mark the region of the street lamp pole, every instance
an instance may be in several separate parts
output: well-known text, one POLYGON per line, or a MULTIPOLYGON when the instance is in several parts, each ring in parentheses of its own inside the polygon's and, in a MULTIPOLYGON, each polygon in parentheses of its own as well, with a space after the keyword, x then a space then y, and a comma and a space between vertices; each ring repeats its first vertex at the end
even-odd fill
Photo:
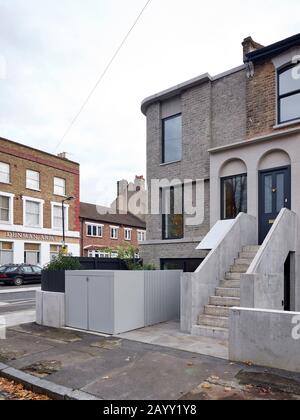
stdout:
POLYGON ((69 197, 63 200, 62 201, 62 224, 63 242, 63 251, 65 251, 66 243, 65 245, 66 240, 65 235, 65 203, 70 201, 75 200, 75 197, 69 197))

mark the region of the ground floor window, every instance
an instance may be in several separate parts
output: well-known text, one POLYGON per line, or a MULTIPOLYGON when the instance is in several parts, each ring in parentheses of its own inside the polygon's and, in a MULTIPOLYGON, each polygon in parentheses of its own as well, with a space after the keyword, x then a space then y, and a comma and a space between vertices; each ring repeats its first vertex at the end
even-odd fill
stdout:
POLYGON ((93 258, 116 258, 118 257, 118 253, 116 252, 110 252, 97 250, 93 250, 88 252, 88 257, 93 258))
POLYGON ((182 270, 185 272, 195 272, 203 261, 203 259, 161 259, 161 269, 164 270, 182 270))
POLYGON ((39 265, 40 263, 40 244, 35 244, 25 243, 24 248, 24 260, 25 264, 35 265, 39 265))
POLYGON ((52 261, 58 257, 62 250, 62 245, 50 245, 50 260, 52 261))
POLYGON ((13 243, 9 242, 0 242, 0 265, 14 264, 13 263, 13 243))
POLYGON ((181 184, 180 186, 172 187, 168 189, 163 189, 161 194, 162 196, 162 210, 163 240, 167 240, 182 239, 184 236, 184 218, 183 211, 184 213, 183 192, 183 187, 181 184))
POLYGON ((241 212, 247 213, 247 174, 239 175, 221 179, 221 185, 222 207, 222 214, 221 216, 223 220, 235 219, 241 212))

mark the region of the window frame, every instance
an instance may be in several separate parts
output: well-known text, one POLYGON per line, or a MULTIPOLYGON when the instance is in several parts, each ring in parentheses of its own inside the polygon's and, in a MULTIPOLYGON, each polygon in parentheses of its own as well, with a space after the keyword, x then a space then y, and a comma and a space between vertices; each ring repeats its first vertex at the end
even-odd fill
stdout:
MULTIPOLYGON (((163 205, 164 200, 163 195, 165 190, 169 190, 170 192, 170 197, 171 199, 171 194, 172 190, 173 190, 175 195, 175 190, 175 189, 180 187, 181 185, 182 191, 182 235, 179 237, 171 237, 169 234, 167 238, 166 235, 166 218, 172 216, 179 215, 177 214, 172 214, 171 212, 172 210, 170 205, 170 214, 163 213, 164 209, 161 207, 162 219, 162 240, 164 241, 183 240, 185 237, 185 224, 184 193, 184 184, 179 184, 177 185, 173 185, 169 187, 160 189, 160 199, 161 205, 162 207, 163 205)), ((171 205, 171 201, 169 204, 171 205)))
POLYGON ((124 228, 124 240, 129 242, 132 241, 132 232, 133 232, 132 228, 124 228), (127 234, 129 233, 129 235, 127 238, 127 234))
POLYGON ((221 177, 220 180, 221 186, 220 184, 221 190, 221 195, 220 193, 221 199, 221 219, 222 221, 229 220, 235 220, 231 218, 225 218, 225 205, 224 207, 225 192, 224 185, 226 184, 223 182, 229 179, 240 177, 246 177, 247 183, 247 212, 248 210, 248 173, 241 173, 243 174, 239 174, 223 177, 221 177))
POLYGON ((110 239, 114 240, 118 240, 119 238, 119 233, 120 227, 114 226, 110 226, 110 239), (115 230, 117 234, 115 238, 112 233, 113 231, 114 230, 115 230))
POLYGON ((65 178, 55 176, 53 179, 53 194, 57 196, 64 197, 68 196, 67 195, 67 182, 65 178), (64 194, 60 194, 56 192, 56 188, 57 186, 55 181, 58 180, 64 181, 64 194))
MULTIPOLYGON (((37 171, 30 169, 26 169, 26 189, 28 189, 34 191, 41 191, 41 176, 39 171, 37 171), (28 185, 28 173, 33 173, 38 174, 38 188, 33 188, 28 185)), ((35 180, 31 179, 33 180, 31 181, 37 181, 35 180)))
POLYGON ((13 194, 7 193, 0 191, 0 195, 9 199, 9 221, 4 221, 0 220, 0 225, 13 225, 14 217, 14 199, 15 195, 13 194))
POLYGON ((44 225, 44 207, 45 201, 40 199, 38 199, 31 197, 27 197, 23 196, 23 225, 26 227, 31 228, 42 229, 44 225), (26 208, 27 202, 34 202, 40 205, 40 221, 39 225, 33 226, 29 225, 27 222, 26 212, 26 208))
POLYGON ((300 94, 300 89, 295 90, 285 94, 280 95, 280 76, 284 73, 293 68, 299 65, 299 63, 293 64, 295 63, 291 63, 281 68, 277 71, 277 111, 278 119, 277 123, 280 124, 278 125, 291 123, 291 122, 300 120, 300 113, 299 111, 299 116, 291 119, 282 121, 281 114, 282 114, 281 107, 281 103, 282 99, 283 99, 294 96, 300 94))
POLYGON ((161 164, 163 165, 172 164, 170 163, 180 162, 182 159, 182 143, 183 139, 182 126, 182 112, 176 114, 166 118, 164 118, 160 121, 162 121, 162 149, 161 154, 162 152, 161 160, 161 164), (166 122, 179 117, 181 117, 181 155, 180 159, 173 160, 169 161, 166 161, 165 141, 165 122, 166 122))
POLYGON ((0 165, 2 164, 7 166, 8 168, 8 181, 6 182, 7 181, 2 181, 0 177, 0 184, 4 184, 7 185, 11 184, 11 166, 10 164, 6 162, 0 161, 0 165))
POLYGON ((138 242, 139 243, 145 242, 146 240, 146 231, 142 230, 138 230, 137 232, 138 242))
POLYGON ((102 224, 93 223, 89 222, 90 223, 86 223, 86 236, 92 238, 103 238, 104 229, 104 225, 102 224), (92 232, 91 236, 88 232, 89 227, 91 227, 93 229, 95 226, 97 230, 97 234, 94 236, 92 232), (101 231, 101 235, 98 234, 99 232, 99 227, 101 231))
MULTIPOLYGON (((61 214, 62 216, 62 203, 56 202, 51 202, 51 224, 52 230, 57 231, 62 231, 62 227, 55 227, 54 222, 54 209, 55 207, 60 208, 61 214)), ((68 232, 69 230, 69 207, 71 207, 67 204, 64 204, 65 214, 65 231, 68 232)))

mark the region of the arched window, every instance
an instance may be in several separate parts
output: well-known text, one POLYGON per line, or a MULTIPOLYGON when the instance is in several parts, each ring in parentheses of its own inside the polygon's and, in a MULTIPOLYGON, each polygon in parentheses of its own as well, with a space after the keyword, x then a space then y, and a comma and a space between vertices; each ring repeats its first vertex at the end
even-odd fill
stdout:
POLYGON ((300 71, 299 64, 294 64, 284 68, 278 72, 278 109, 279 123, 284 123, 300 119, 300 71))

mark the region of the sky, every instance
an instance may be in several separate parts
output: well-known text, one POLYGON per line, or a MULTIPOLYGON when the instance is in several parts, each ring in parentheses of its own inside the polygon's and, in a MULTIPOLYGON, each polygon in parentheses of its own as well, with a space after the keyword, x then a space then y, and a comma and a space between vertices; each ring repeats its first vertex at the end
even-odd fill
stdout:
POLYGON ((116 196, 116 182, 121 179, 133 180, 136 175, 146 175, 146 120, 140 110, 141 101, 146 97, 206 72, 215 75, 242 64, 242 40, 250 35, 259 43, 267 45, 300 32, 300 0, 253 0, 249 3, 242 0, 212 1, 190 0, 152 0, 133 32, 77 122, 57 150, 57 145, 88 94, 147 0, 0 0, 0 136, 52 153, 67 152, 70 159, 81 163, 81 201, 109 205, 116 196))

